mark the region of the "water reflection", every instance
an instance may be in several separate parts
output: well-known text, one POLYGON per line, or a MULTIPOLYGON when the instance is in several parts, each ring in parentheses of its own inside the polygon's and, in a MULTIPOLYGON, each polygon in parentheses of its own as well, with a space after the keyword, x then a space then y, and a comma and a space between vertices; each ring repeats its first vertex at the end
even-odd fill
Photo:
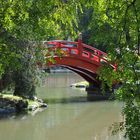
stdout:
POLYGON ((14 119, 13 118, 4 120, 0 120, 0 139, 3 140, 123 140, 123 134, 119 133, 113 137, 111 134, 109 128, 115 122, 122 121, 121 109, 122 103, 114 102, 112 101, 88 102, 86 98, 86 91, 73 89, 68 86, 71 84, 83 80, 78 76, 74 74, 64 74, 59 75, 55 74, 48 77, 45 82, 44 86, 37 89, 40 97, 48 101, 48 109, 44 110, 45 111, 39 113, 34 116, 34 114, 28 116, 25 114, 14 119))
POLYGON ((67 98, 55 99, 57 98, 46 99, 45 102, 49 104, 56 104, 60 103, 63 104, 76 103, 86 103, 87 101, 87 97, 70 97, 72 98, 67 98))

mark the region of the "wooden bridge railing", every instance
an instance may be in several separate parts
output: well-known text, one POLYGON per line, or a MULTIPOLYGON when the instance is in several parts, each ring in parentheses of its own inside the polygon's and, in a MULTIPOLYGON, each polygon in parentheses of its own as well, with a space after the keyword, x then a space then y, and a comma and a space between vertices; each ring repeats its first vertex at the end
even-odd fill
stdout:
POLYGON ((92 62, 95 63, 95 62, 100 65, 102 63, 108 63, 115 69, 116 69, 116 65, 114 63, 114 65, 109 63, 107 59, 107 54, 91 46, 87 45, 83 43, 75 42, 68 41, 54 40, 55 41, 51 41, 45 42, 45 46, 50 50, 48 51, 54 51, 55 56, 54 57, 58 56, 57 52, 58 52, 64 57, 73 57, 82 59, 92 63, 92 62))

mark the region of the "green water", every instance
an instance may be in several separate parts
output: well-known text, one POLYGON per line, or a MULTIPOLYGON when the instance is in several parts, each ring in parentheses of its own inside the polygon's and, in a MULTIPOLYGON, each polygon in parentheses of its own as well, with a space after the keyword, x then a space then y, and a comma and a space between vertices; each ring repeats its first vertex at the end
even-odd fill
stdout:
POLYGON ((122 103, 111 101, 88 102, 86 97, 86 93, 84 90, 80 90, 68 87, 73 83, 83 80, 82 78, 75 74, 71 73, 67 73, 65 74, 57 74, 49 75, 47 79, 44 79, 42 86, 37 89, 39 98, 48 99, 48 109, 36 114, 34 113, 31 115, 22 115, 15 118, 5 119, 0 120, 0 140, 124 140, 122 132, 118 134, 114 136, 111 135, 110 128, 114 122, 122 121, 121 111, 122 103))

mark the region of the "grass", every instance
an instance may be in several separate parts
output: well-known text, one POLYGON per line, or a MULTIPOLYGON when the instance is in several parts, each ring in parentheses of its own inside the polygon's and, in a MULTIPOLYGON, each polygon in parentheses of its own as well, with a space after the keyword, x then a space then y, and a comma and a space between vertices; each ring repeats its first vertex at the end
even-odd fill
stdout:
POLYGON ((8 94, 0 94, 0 97, 5 98, 11 100, 22 100, 22 97, 12 95, 8 94))

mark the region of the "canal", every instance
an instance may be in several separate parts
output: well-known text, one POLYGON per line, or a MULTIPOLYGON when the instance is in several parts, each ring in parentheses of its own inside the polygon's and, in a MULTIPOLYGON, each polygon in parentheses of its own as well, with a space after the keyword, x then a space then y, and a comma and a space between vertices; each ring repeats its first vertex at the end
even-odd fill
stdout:
POLYGON ((58 74, 51 74, 46 78, 44 80, 40 87, 37 88, 38 96, 48 102, 48 108, 41 112, 37 113, 33 113, 30 115, 21 115, 17 117, 13 117, 8 119, 0 119, 0 140, 124 140, 123 135, 121 132, 116 135, 111 135, 111 127, 113 123, 117 122, 122 121, 121 108, 123 105, 122 103, 115 101, 97 101, 91 102, 87 101, 86 93, 84 90, 71 88, 70 85, 77 82, 84 80, 77 75, 73 73, 60 73, 58 74))

